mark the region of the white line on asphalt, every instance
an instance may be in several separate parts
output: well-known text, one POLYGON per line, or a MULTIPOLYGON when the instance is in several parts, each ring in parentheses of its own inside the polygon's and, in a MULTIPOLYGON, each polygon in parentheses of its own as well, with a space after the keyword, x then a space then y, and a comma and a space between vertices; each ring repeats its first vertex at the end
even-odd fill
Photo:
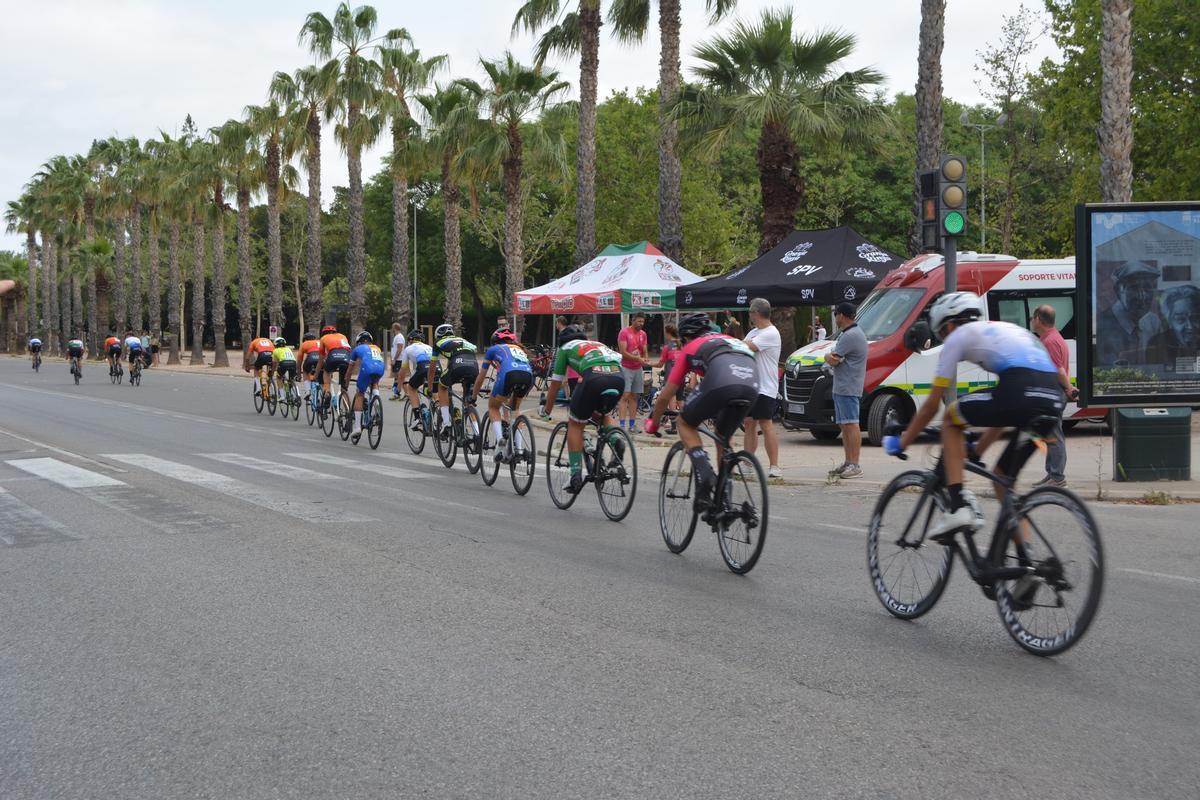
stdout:
POLYGON ((21 435, 4 428, 0 428, 0 434, 2 434, 36 446, 36 447, 63 455, 77 460, 81 460, 98 466, 105 469, 119 473, 125 472, 125 470, 104 464, 86 456, 47 444, 21 435))
POLYGON ((28 473, 72 489, 124 485, 120 480, 55 459, 56 458, 41 458, 10 460, 4 463, 28 473))
POLYGON ((378 475, 400 479, 422 479, 435 477, 434 474, 396 468, 382 464, 367 464, 351 459, 325 454, 286 452, 281 455, 322 463, 336 467, 359 470, 378 475))
POLYGON ((0 542, 12 546, 19 539, 27 541, 29 536, 38 537, 50 532, 65 539, 78 538, 69 534, 67 527, 17 498, 5 489, 0 486, 0 542))
POLYGON ((342 476, 319 472, 305 468, 235 453, 197 453, 196 455, 228 464, 271 474, 281 478, 309 481, 341 480, 342 476))
MULTIPOLYGON (((376 457, 380 457, 402 462, 415 463, 424 466, 441 466, 441 462, 437 460, 436 455, 432 458, 427 458, 410 454, 379 452, 372 454, 376 457)), ((459 459, 455 463, 452 469, 459 471, 467 471, 465 464, 459 459)))
POLYGON ((333 508, 307 500, 290 500, 279 494, 277 489, 272 486, 261 487, 220 474, 145 454, 135 453, 131 454, 102 454, 106 458, 110 458, 151 472, 155 474, 212 490, 261 507, 301 519, 321 521, 363 522, 375 521, 373 518, 333 508))
POLYGON ((1118 571, 1145 576, 1182 581, 1200 584, 1200 578, 1191 577, 1151 571, 1142 570, 1133 568, 1117 568, 1118 571))

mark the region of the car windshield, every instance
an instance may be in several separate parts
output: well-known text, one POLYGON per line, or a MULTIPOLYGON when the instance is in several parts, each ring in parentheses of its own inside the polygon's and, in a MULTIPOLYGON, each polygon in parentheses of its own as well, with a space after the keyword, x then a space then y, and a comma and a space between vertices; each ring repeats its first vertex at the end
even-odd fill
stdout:
POLYGON ((856 321, 869 341, 876 341, 894 334, 905 321, 925 294, 925 290, 920 288, 890 288, 874 290, 857 310, 856 321))

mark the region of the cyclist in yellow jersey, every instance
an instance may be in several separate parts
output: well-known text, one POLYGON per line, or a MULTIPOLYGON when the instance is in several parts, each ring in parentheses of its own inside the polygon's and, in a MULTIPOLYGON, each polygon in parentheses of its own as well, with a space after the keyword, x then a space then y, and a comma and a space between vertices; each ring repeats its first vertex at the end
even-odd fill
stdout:
POLYGON ((278 337, 274 341, 275 348, 272 352, 272 370, 282 393, 287 382, 295 380, 297 372, 297 361, 295 353, 283 337, 278 337))

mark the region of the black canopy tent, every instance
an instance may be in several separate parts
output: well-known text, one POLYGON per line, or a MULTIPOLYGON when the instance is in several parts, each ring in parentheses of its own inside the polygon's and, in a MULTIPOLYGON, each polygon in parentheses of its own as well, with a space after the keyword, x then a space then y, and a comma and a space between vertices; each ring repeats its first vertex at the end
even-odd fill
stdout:
POLYGON ((777 246, 745 266, 724 275, 676 289, 676 308, 681 309, 744 309, 753 297, 764 297, 774 306, 830 306, 842 301, 859 302, 874 288, 886 273, 900 265, 902 260, 866 240, 850 227, 843 226, 821 230, 793 231, 777 246))

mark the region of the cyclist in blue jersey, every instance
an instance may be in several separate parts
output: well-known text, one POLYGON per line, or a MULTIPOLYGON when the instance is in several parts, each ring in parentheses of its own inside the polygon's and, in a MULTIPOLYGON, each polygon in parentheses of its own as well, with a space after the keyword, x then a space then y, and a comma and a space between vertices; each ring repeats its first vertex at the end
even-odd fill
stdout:
POLYGON ((35 336, 29 339, 28 346, 28 350, 31 356, 31 361, 36 363, 43 346, 43 341, 39 338, 35 336))
POLYGON ((361 331, 356 338, 356 345, 350 353, 350 373, 347 377, 357 376, 356 385, 357 391, 354 400, 352 438, 357 444, 362 432, 361 420, 365 393, 374 394, 381 379, 386 371, 386 363, 384 355, 379 347, 373 343, 373 337, 368 331, 361 331))
MULTIPOLYGON (((964 430, 968 425, 988 428, 975 448, 980 455, 1009 427, 1019 427, 1040 416, 1059 416, 1066 402, 1058 381, 1058 370, 1040 341, 1029 331, 1011 323, 985 320, 981 298, 970 292, 952 292, 939 297, 930 310, 930 323, 934 333, 943 343, 931 390, 902 435, 887 435, 883 442, 886 453, 900 456, 934 418, 947 391, 957 391, 952 385, 959 361, 969 361, 998 376, 997 384, 956 398, 946 407, 941 430, 945 479, 951 504, 929 530, 929 536, 939 541, 961 530, 977 530, 982 523, 963 495, 963 477, 966 452, 964 430)), ((1015 477, 1022 465, 1015 449, 1010 448, 995 469, 1000 474, 1015 477)))
POLYGON ((484 355, 483 364, 474 383, 473 392, 478 395, 490 367, 495 370, 495 378, 488 404, 488 412, 498 456, 503 450, 502 443, 504 438, 501 411, 501 406, 507 401, 514 415, 518 412, 523 398, 527 395, 533 384, 532 368, 527 353, 519 343, 515 334, 507 328, 500 328, 492 334, 491 345, 484 355))

